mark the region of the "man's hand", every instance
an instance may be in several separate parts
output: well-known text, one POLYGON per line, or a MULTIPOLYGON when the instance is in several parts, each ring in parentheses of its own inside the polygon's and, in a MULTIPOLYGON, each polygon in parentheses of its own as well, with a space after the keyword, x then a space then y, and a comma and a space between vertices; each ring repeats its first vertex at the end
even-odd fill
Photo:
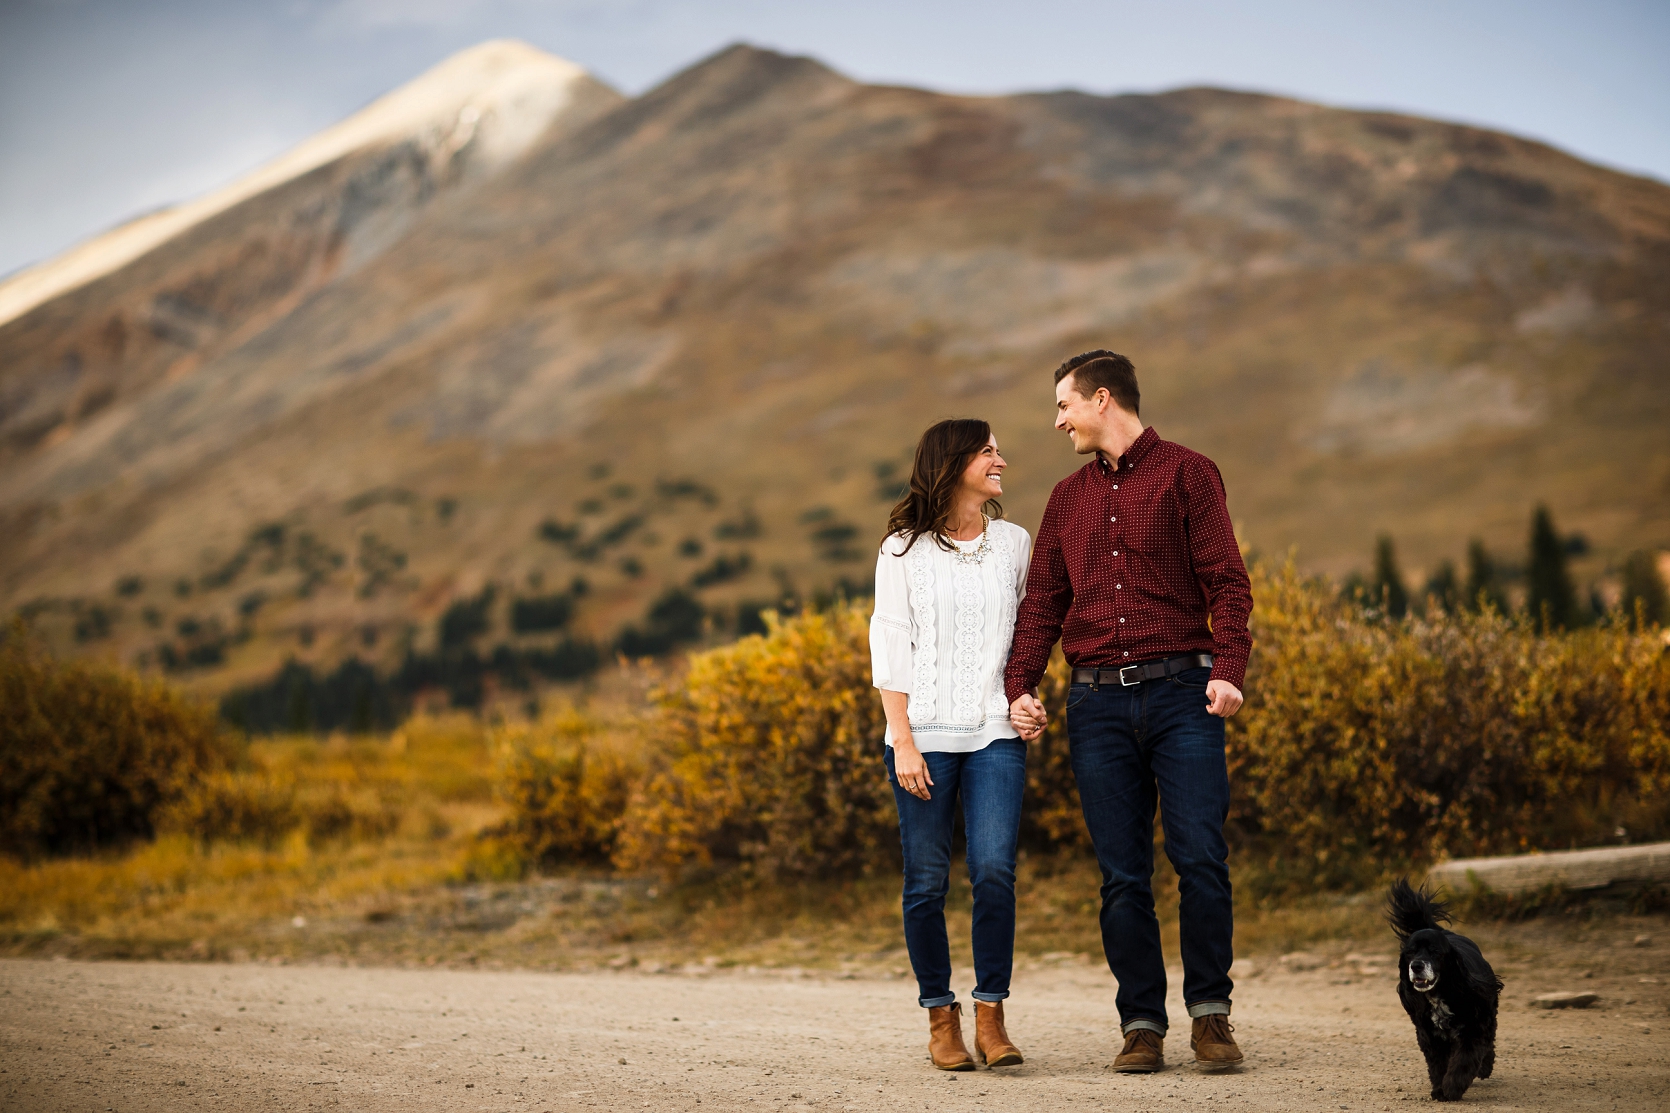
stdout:
POLYGON ((1047 717, 1044 706, 1034 694, 1026 693, 1016 698, 1011 705, 1011 723, 1024 741, 1030 742, 1039 737, 1047 724, 1047 717))
POLYGON ((929 788, 933 783, 925 759, 911 739, 899 739, 894 742, 894 767, 895 777, 900 787, 923 800, 931 800, 929 788))
POLYGON ((1243 694, 1237 687, 1224 680, 1215 679, 1209 681, 1206 690, 1208 712, 1213 715, 1225 718, 1233 716, 1243 704, 1243 694))

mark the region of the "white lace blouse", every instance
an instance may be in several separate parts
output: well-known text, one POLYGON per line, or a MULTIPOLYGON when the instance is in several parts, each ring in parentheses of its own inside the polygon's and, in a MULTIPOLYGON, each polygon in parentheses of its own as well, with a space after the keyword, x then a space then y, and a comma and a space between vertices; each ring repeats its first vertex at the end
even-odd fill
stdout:
MULTIPOLYGON (((1024 593, 1032 539, 1025 529, 1000 519, 989 523, 990 550, 981 564, 963 563, 928 537, 921 537, 905 554, 905 540, 892 535, 880 547, 875 584, 875 610, 869 627, 874 687, 906 693, 913 741, 921 752, 974 752, 997 739, 1018 736, 1010 724, 1004 681, 1018 604, 1024 593)), ((979 541, 954 542, 964 554, 976 551, 979 541)), ((884 740, 891 747, 893 739, 890 727, 884 740)))

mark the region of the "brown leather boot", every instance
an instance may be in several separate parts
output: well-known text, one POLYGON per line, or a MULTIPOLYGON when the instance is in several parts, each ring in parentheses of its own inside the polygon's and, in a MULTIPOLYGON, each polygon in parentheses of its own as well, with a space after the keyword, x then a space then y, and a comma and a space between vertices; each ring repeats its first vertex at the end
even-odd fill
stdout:
POLYGON ((929 1054, 934 1066, 939 1069, 949 1071, 963 1071, 975 1069, 975 1063, 965 1044, 961 1026, 961 1007, 959 1001, 949 1005, 929 1008, 930 1032, 929 1054))
POLYGON ((1239 1065, 1244 1057, 1232 1035, 1233 1029, 1226 1014, 1213 1014, 1193 1019, 1190 1047, 1195 1053, 1197 1063, 1213 1067, 1225 1067, 1239 1065))
POLYGON ((1003 1003, 978 1001, 975 1005, 976 1033, 976 1052, 988 1067, 1018 1065, 1024 1062, 1023 1056, 1007 1035, 1004 1023, 1003 1003))
POLYGON ((1163 1053, 1163 1037, 1150 1029, 1134 1029, 1126 1035, 1123 1049, 1114 1062, 1114 1070, 1126 1073, 1146 1073, 1162 1070, 1164 1066, 1163 1053))

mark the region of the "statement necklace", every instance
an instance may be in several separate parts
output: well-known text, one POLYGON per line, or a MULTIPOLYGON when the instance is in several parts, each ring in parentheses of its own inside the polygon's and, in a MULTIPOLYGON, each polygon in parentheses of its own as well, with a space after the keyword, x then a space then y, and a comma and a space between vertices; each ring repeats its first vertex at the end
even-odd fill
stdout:
POLYGON ((954 560, 960 564, 969 565, 980 565, 991 550, 989 539, 990 518, 982 511, 982 530, 979 540, 979 544, 972 550, 964 551, 953 537, 954 548, 952 554, 954 560))

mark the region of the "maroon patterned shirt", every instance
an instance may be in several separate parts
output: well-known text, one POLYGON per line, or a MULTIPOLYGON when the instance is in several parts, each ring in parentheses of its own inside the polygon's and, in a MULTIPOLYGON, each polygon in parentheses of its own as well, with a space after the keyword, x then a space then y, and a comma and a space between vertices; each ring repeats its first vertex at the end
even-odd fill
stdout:
POLYGON ((1034 690, 1044 674, 1050 651, 1059 636, 1066 659, 1074 667, 1119 666, 1197 652, 1215 653, 1214 677, 1241 687, 1251 646, 1247 625, 1252 603, 1249 580, 1233 531, 1220 472, 1209 458, 1161 438, 1150 426, 1120 458, 1115 470, 1100 455, 1055 486, 1039 528, 1004 681, 1009 701, 1034 690))

